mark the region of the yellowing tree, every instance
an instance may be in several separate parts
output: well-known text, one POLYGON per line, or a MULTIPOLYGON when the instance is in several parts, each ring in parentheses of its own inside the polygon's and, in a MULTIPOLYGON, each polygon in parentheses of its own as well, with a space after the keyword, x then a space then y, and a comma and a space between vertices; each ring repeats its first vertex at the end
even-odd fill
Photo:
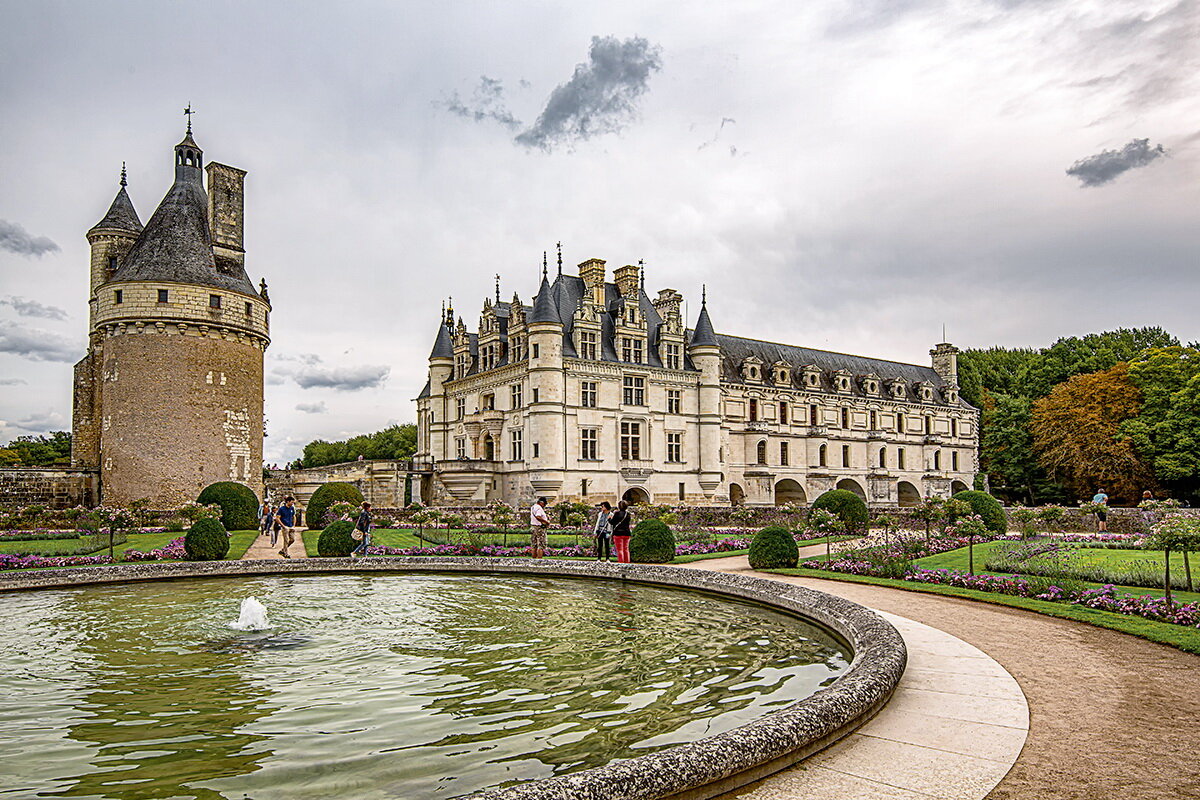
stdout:
POLYGON ((1046 396, 1035 401, 1032 416, 1034 447, 1044 468, 1081 498, 1089 497, 1098 488, 1104 488, 1116 502, 1134 502, 1144 488, 1154 487, 1153 473, 1138 456, 1129 438, 1118 431, 1121 423, 1137 416, 1142 407, 1142 393, 1130 379, 1128 364, 1122 363, 1104 371, 1077 375, 1058 385, 1046 396))

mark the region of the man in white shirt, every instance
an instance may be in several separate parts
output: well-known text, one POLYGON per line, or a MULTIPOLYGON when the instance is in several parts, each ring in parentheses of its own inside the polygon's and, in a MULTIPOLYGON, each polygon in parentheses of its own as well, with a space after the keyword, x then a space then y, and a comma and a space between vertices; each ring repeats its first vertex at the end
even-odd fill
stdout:
POLYGON ((530 509, 531 545, 532 557, 537 558, 542 558, 547 544, 547 530, 550 525, 550 520, 545 508, 548 501, 546 497, 539 497, 530 509))

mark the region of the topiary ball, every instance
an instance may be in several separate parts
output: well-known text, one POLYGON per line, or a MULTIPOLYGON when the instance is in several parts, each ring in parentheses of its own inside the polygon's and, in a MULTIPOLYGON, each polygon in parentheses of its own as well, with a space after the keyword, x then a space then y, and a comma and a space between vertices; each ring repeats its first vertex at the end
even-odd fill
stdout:
POLYGON ((669 527, 657 518, 640 521, 633 529, 629 546, 630 560, 635 563, 667 563, 675 559, 675 540, 669 527))
POLYGON ((757 569, 795 568, 799 557, 798 547, 790 531, 780 526, 770 526, 762 529, 754 536, 748 552, 748 558, 751 568, 757 569))
POLYGON ((258 518, 259 500, 251 489, 243 484, 230 481, 212 483, 203 489, 196 501, 203 505, 215 504, 221 508, 221 522, 226 530, 256 530, 258 526, 258 518))
POLYGON ((343 482, 331 482, 322 485, 313 493, 305 510, 305 520, 308 528, 320 528, 324 523, 324 515, 330 506, 338 502, 349 502, 353 504, 361 504, 365 499, 360 490, 352 484, 343 482))
POLYGON ((347 557, 362 542, 353 540, 351 534, 354 529, 354 524, 346 520, 339 520, 331 524, 323 530, 319 536, 317 544, 318 555, 322 557, 347 557))
POLYGON ((812 510, 823 509, 836 515, 842 520, 847 533, 865 533, 869 523, 869 513, 864 500, 853 492, 848 490, 834 489, 823 493, 812 503, 812 510))
POLYGON ((971 506, 973 513, 979 515, 990 532, 996 535, 1004 535, 1007 531, 1007 520, 1001 505, 993 496, 985 492, 976 490, 966 490, 954 494, 952 499, 964 501, 971 506))
POLYGON ((202 518, 194 523, 184 536, 184 548, 186 559, 193 561, 212 561, 225 559, 229 551, 229 535, 220 521, 210 518, 202 518))

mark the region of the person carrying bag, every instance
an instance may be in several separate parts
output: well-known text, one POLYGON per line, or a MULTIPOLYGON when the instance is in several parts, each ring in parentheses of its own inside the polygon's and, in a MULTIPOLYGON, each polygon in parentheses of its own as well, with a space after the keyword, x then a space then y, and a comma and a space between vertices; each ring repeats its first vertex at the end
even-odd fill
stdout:
POLYGON ((608 561, 613 554, 613 547, 612 530, 610 521, 612 512, 611 505, 606 501, 599 504, 600 511, 596 523, 594 534, 597 560, 608 561))
POLYGON ((624 499, 618 502, 618 509, 608 518, 619 563, 630 563, 629 545, 631 536, 631 516, 628 511, 628 504, 624 499))

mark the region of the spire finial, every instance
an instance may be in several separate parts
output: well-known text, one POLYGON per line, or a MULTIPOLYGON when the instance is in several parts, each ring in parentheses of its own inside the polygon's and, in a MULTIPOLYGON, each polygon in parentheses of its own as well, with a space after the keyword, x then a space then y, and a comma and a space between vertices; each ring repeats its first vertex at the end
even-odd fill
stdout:
POLYGON ((702 307, 706 307, 706 284, 702 284, 702 307))
POLYGON ((187 131, 186 131, 188 135, 192 134, 192 116, 195 112, 191 108, 190 102, 189 102, 183 113, 187 116, 187 131))
POLYGON ((645 277, 644 260, 640 258, 638 262, 639 270, 640 289, 644 292, 645 288, 645 277))
POLYGON ((548 270, 548 266, 547 251, 543 251, 543 278, 547 280, 548 270))
POLYGON ((557 259, 558 275, 561 276, 562 274, 563 261, 562 254, 562 245, 561 241, 556 242, 557 250, 557 259))
POLYGON ((496 303, 498 304, 501 302, 500 297, 500 275, 497 273, 495 276, 495 293, 496 303))
POLYGON ((125 187, 127 186, 127 179, 126 162, 123 161, 122 164, 120 176, 120 186, 125 187))
POLYGON ((943 343, 947 341, 946 334, 946 326, 943 322, 942 327, 942 338, 941 340, 943 343))

